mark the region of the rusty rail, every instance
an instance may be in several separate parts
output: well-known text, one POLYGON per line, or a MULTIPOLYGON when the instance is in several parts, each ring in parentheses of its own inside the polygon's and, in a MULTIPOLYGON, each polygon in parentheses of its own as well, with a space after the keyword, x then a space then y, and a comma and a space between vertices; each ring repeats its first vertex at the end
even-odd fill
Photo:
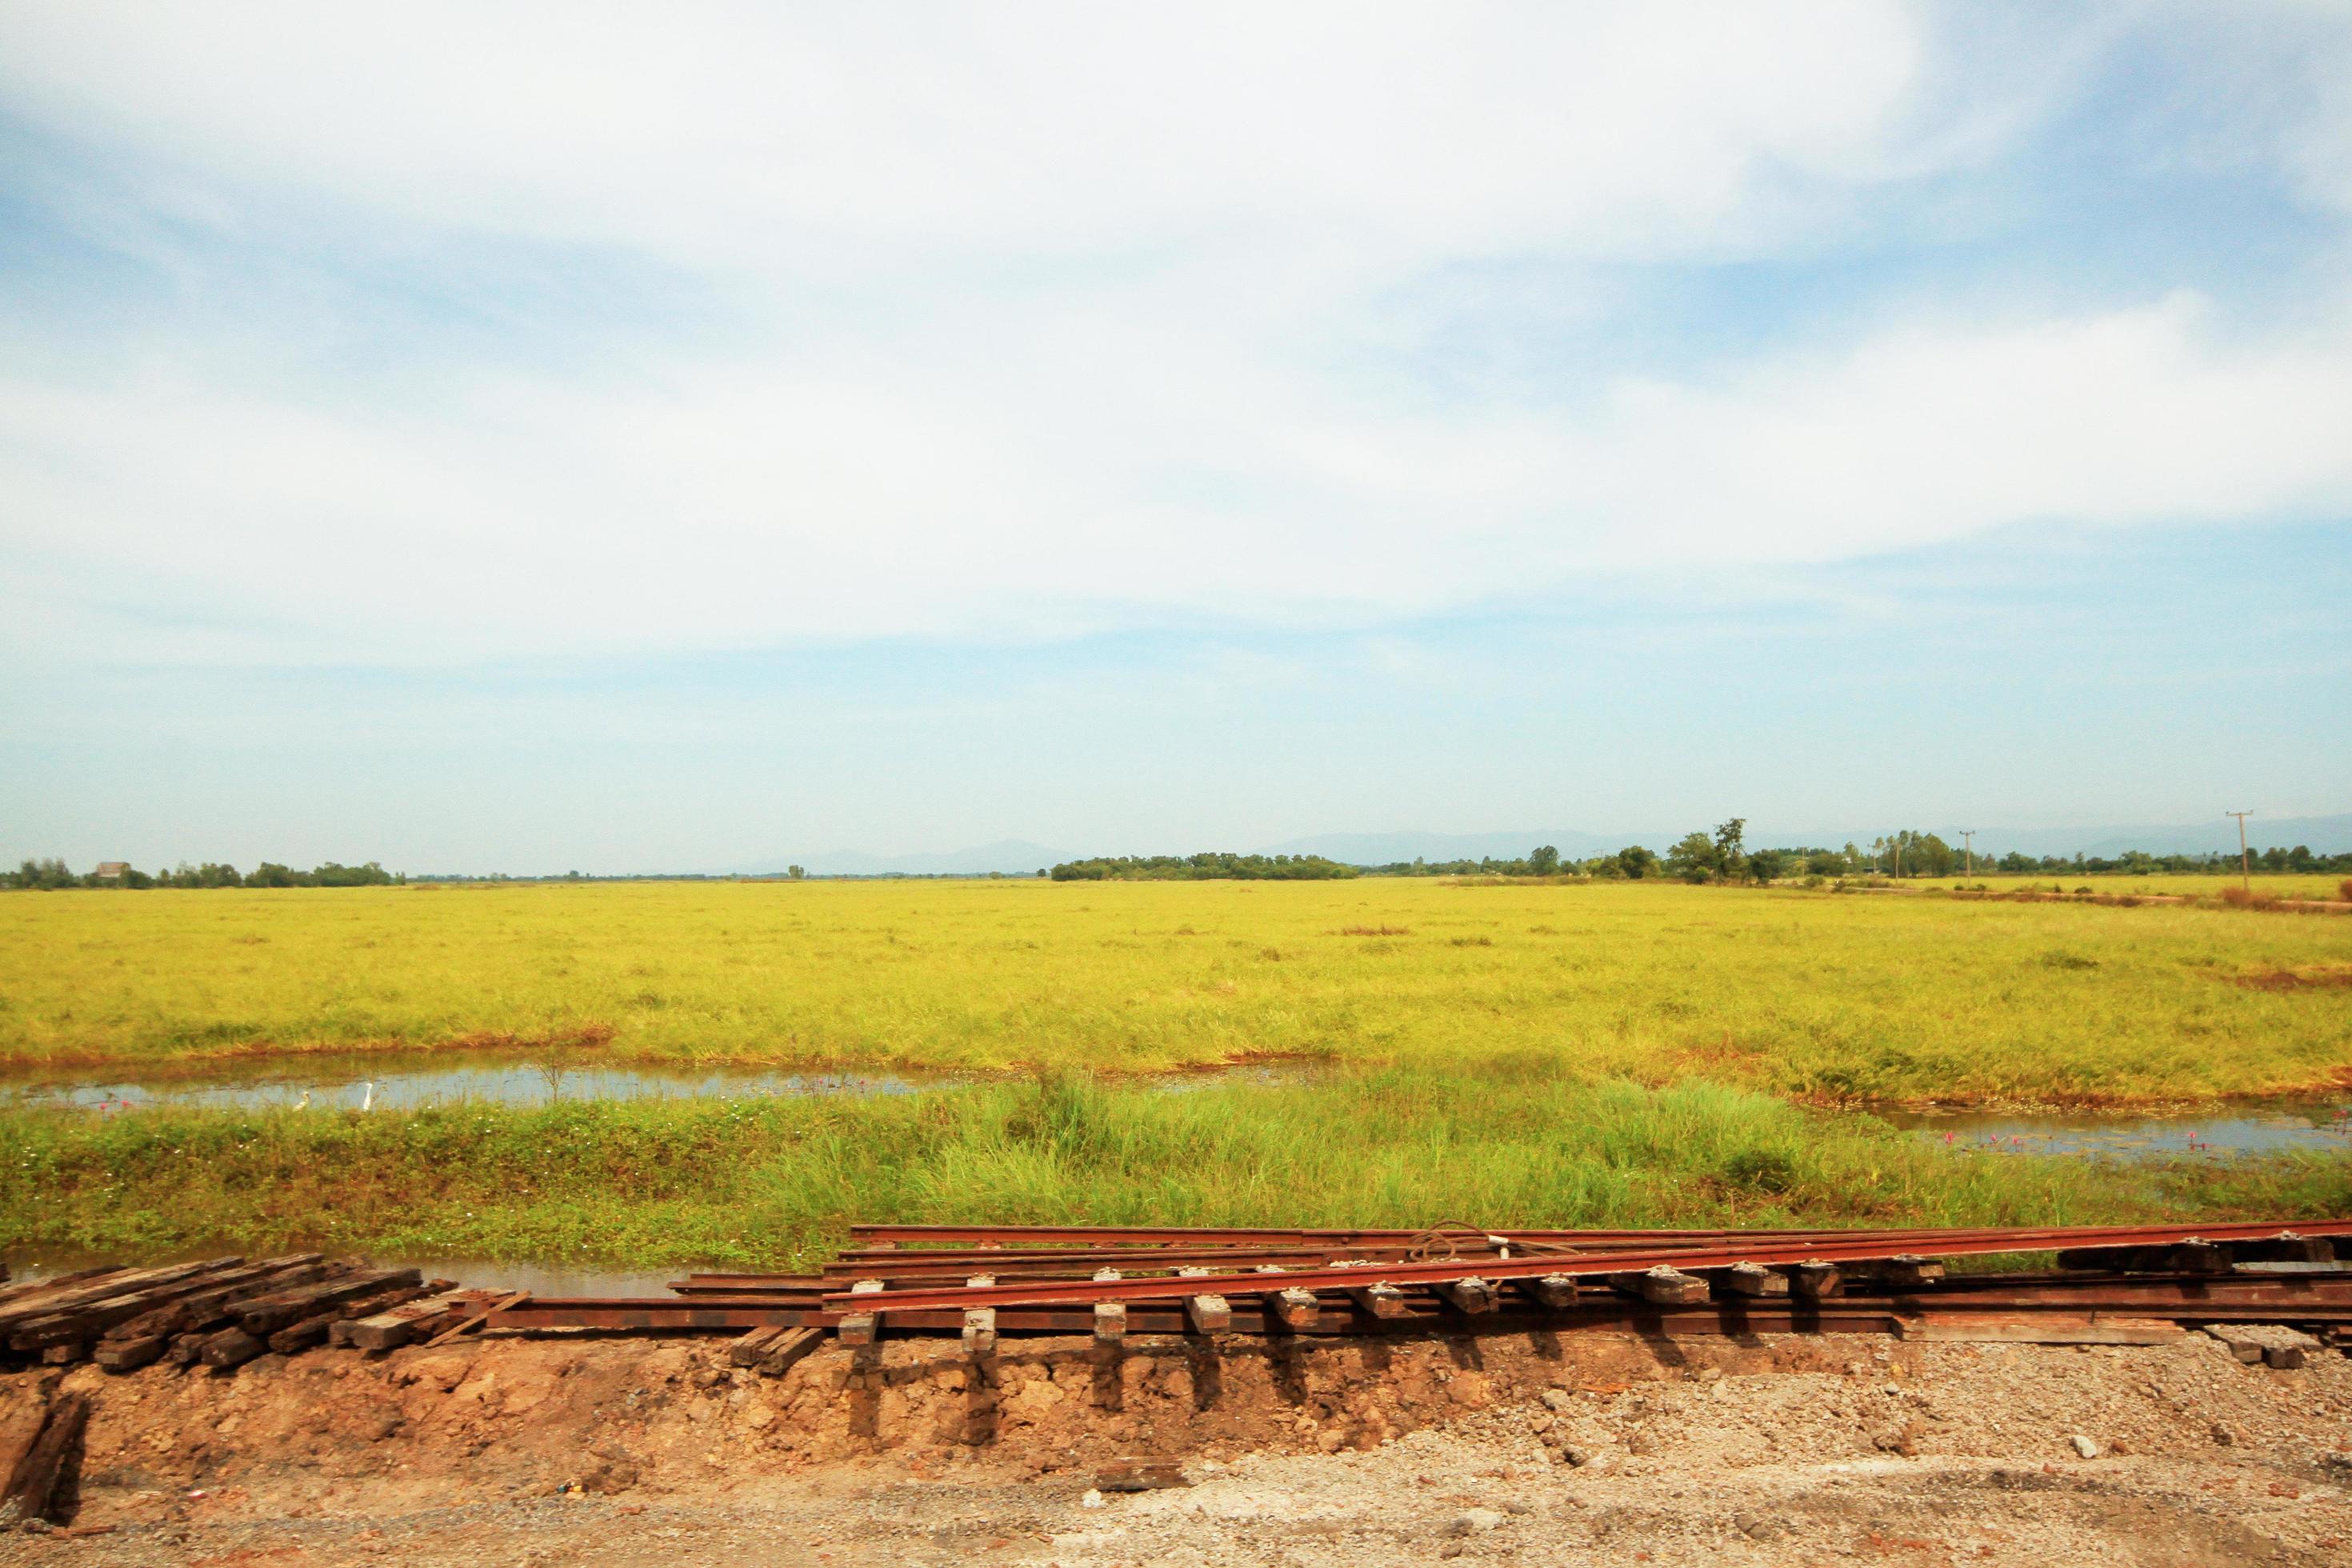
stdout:
MULTIPOLYGON (((1926 1257, 1982 1256, 2057 1249, 2159 1246, 2352 1235, 2352 1221, 2326 1221, 2290 1226, 2273 1222, 2175 1226, 2112 1226, 1946 1232, 1931 1242, 1914 1231, 1893 1242, 1883 1233, 1852 1233, 1850 1239, 1828 1240, 1818 1235, 1752 1239, 1703 1246, 1685 1245, 1420 1263, 1382 1259, 1347 1267, 1087 1280, 1030 1279, 982 1286, 885 1289, 857 1295, 858 1310, 875 1314, 1084 1302, 1136 1302, 1203 1296, 1255 1296, 1279 1289, 1346 1291, 1379 1285, 1438 1284, 1480 1279, 1493 1281, 1634 1273, 1659 1267, 1685 1270, 1728 1268, 1740 1263, 1767 1266, 1879 1262, 1911 1253, 1926 1257)), ((844 1310, 852 1299, 848 1291, 827 1291, 822 1299, 828 1309, 844 1310)))
POLYGON ((813 1275, 692 1273, 660 1298, 553 1298, 449 1287, 319 1255, 98 1270, 0 1289, 0 1351, 62 1365, 87 1357, 117 1373, 164 1359, 226 1368, 274 1348, 291 1354, 323 1342, 373 1352, 466 1332, 548 1330, 747 1332, 746 1362, 774 1372, 805 1353, 820 1332, 862 1345, 881 1332, 960 1333, 981 1354, 1003 1332, 1090 1333, 1101 1343, 1134 1333, 1304 1335, 1612 1328, 1644 1333, 1931 1331, 1937 1317, 1990 1313, 2023 1325, 2155 1318, 2180 1325, 2294 1322, 2352 1344, 2352 1258, 2349 1220, 2155 1226, 1857 1230, 1491 1231, 1453 1224, 1426 1230, 1024 1226, 855 1226, 859 1246, 813 1275), (2057 1270, 1948 1276, 1937 1259, 2054 1251, 2057 1270))

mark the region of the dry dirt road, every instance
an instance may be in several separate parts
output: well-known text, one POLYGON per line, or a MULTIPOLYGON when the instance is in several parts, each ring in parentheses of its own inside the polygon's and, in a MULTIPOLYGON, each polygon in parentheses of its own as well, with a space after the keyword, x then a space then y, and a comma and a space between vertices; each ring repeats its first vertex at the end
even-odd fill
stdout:
MULTIPOLYGON (((772 1381, 727 1368, 723 1342, 520 1337, 370 1359, 337 1351, 260 1361, 226 1378, 156 1367, 119 1378, 79 1367, 61 1381, 97 1395, 70 1533, 0 1535, 0 1563, 275 1568, 341 1563, 1113 1564, 1658 1563, 2137 1564, 2352 1563, 2352 1362, 2330 1352, 2298 1372, 2244 1366, 2202 1334, 2152 1348, 1918 1344, 1866 1336, 1675 1341, 1540 1334, 1296 1346, 1139 1340, 1114 1356, 1076 1340, 1012 1341, 977 1369, 950 1342, 895 1341, 864 1352, 827 1350, 772 1381), (1191 1487, 1089 1497, 1099 1466, 1128 1454, 1182 1461, 1191 1487)), ((0 1414, 59 1384, 57 1373, 0 1373, 0 1414)))

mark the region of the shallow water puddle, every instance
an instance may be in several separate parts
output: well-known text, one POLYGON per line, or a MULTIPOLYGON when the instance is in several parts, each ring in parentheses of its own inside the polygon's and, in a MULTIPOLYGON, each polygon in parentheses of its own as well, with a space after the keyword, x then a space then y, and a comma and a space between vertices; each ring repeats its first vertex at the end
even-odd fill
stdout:
POLYGON ((105 1113, 149 1104, 230 1109, 289 1108, 406 1110, 438 1104, 486 1103, 525 1108, 569 1101, 827 1095, 902 1094, 954 1079, 940 1075, 789 1072, 773 1069, 533 1062, 509 1057, 436 1054, 431 1057, 307 1057, 243 1063, 187 1076, 108 1074, 104 1079, 16 1078, 0 1081, 0 1102, 26 1106, 90 1109, 105 1113))
POLYGON ((2274 1153, 2295 1151, 2338 1152, 2352 1151, 2352 1103, 2337 1100, 2233 1106, 2225 1110, 2157 1115, 2144 1112, 1880 1111, 1883 1119, 1958 1151, 2009 1154, 2035 1154, 2140 1159, 2274 1153))
MULTIPOLYGON (((410 1110, 436 1105, 491 1104, 520 1108, 595 1100, 894 1095, 980 1080, 952 1073, 793 1071, 775 1068, 532 1061, 496 1053, 436 1053, 430 1056, 306 1056, 237 1061, 183 1074, 108 1072, 103 1078, 21 1073, 0 1079, 0 1105, 87 1110, 106 1114, 152 1105, 222 1109, 410 1110)), ((1160 1089, 1182 1089, 1222 1082, 1293 1082, 1313 1075, 1311 1066, 1286 1062, 1164 1075, 1146 1080, 1160 1089)))

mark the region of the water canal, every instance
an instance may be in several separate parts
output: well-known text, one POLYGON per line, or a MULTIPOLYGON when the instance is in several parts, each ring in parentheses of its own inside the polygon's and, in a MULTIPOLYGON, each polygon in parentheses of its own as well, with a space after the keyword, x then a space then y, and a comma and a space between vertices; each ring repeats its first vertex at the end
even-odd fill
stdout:
MULTIPOLYGON (((115 1114, 151 1106, 237 1110, 408 1110, 436 1106, 493 1105, 520 1109, 575 1102, 898 1095, 980 1081, 975 1076, 911 1070, 829 1071, 635 1062, 532 1060, 504 1052, 311 1056, 242 1059, 175 1073, 112 1071, 81 1077, 48 1068, 0 1076, 0 1106, 115 1114)), ((2225 1103, 2191 1110, 1994 1110, 1962 1109, 1881 1109, 1874 1113, 1899 1128, 1958 1152, 2142 1159, 2352 1150, 2352 1095, 2326 1099, 2225 1103)), ((1167 1092, 1231 1083, 1271 1085, 1316 1081, 1333 1070, 1318 1064, 1286 1062, 1120 1079, 1167 1092)))

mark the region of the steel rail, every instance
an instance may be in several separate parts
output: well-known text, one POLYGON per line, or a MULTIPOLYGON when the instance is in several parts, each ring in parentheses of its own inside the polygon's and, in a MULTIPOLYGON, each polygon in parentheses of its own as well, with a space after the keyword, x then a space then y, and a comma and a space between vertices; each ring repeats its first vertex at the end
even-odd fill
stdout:
MULTIPOLYGON (((1408 1242, 1441 1230, 1458 1237, 1472 1234, 1477 1227, 1374 1228, 1037 1226, 1003 1226, 853 1225, 850 1237, 868 1243, 976 1245, 1012 1242, 1149 1246, 1171 1242, 1299 1245, 1408 1242)), ((1809 1232, 1706 1229, 1562 1229, 1516 1227, 1476 1232, 1483 1235, 1549 1239, 1710 1238, 1812 1233, 1809 1232)))
MULTIPOLYGON (((1466 1229, 1449 1233, 1456 1237, 1473 1235, 1505 1243, 1593 1240, 1682 1245, 1818 1238, 1827 1241, 1905 1240, 2004 1235, 2080 1237, 2085 1245, 2126 1244, 2178 1234, 2200 1236, 2205 1232, 2262 1230, 2266 1240, 2274 1232, 2319 1237, 2352 1222, 2326 1220, 2296 1222, 2263 1221, 2053 1226, 1969 1226, 1885 1228, 1800 1228, 1714 1231, 1650 1230, 1646 1231, 1502 1230, 1489 1232, 1466 1229)), ((1396 1238, 1418 1239, 1438 1234, 1433 1231, 1330 1232, 1324 1236, 1365 1237, 1361 1245, 1381 1245, 1396 1238)), ((893 1247, 843 1254, 855 1257, 965 1258, 969 1251, 904 1252, 893 1247)), ((1058 1256, 1052 1248, 1042 1247, 1030 1252, 990 1250, 989 1257, 1058 1256)), ((1176 1237, 1202 1234, 1213 1241, 1222 1233, 1169 1232, 1176 1237)), ((1318 1236, 1311 1243, 1277 1245, 1335 1245, 1318 1236)), ((1052 1227, 1038 1227, 1048 1236, 1061 1233, 1052 1227)))
MULTIPOLYGON (((1504 1279, 1636 1272, 1659 1265, 1704 1269, 1744 1262, 1764 1265, 1884 1261, 1899 1255, 1971 1256, 2120 1245, 2175 1245, 2194 1241, 2268 1240, 2292 1236, 2352 1236, 2352 1220, 2284 1225, 2274 1221, 2196 1226, 2082 1227, 1950 1233, 1930 1244, 1906 1238, 1892 1247, 1885 1237, 1860 1232, 1856 1239, 1833 1242, 1810 1238, 1706 1247, 1674 1247, 1587 1255, 1535 1254, 1529 1257, 1435 1263, 1375 1262, 1349 1268, 1078 1281, 1029 1280, 989 1286, 886 1290, 856 1296, 858 1310, 879 1313, 930 1309, 1180 1299, 1200 1295, 1257 1295, 1275 1289, 1349 1289, 1378 1284, 1440 1283, 1475 1278, 1504 1279)), ((852 1299, 847 1292, 827 1292, 822 1297, 828 1307, 841 1307, 852 1299)))
MULTIPOLYGON (((992 1264, 1032 1258, 1093 1256, 1075 1250, 1091 1241, 1106 1261, 1132 1258, 1188 1243, 1216 1256, 1251 1247, 1368 1249, 1395 1247, 1430 1239, 1465 1243, 1472 1237, 1513 1246, 1622 1247, 1775 1241, 1811 1238, 1832 1241, 1882 1239, 1922 1242, 2012 1232, 2019 1227, 1792 1228, 1741 1230, 1584 1230, 1537 1228, 1310 1231, 1034 1226, 965 1227, 960 1226, 853 1226, 854 1235, 874 1230, 935 1245, 922 1251, 908 1251, 893 1240, 883 1246, 845 1248, 828 1268, 893 1258, 948 1261, 971 1258, 974 1250, 983 1250, 992 1264), (1033 1244, 1018 1249, 1002 1245, 1006 1240, 1033 1244)), ((2063 1232, 2094 1246, 2111 1240, 2127 1243, 2160 1227, 2143 1226, 2041 1227, 2036 1234, 2063 1232)), ((2315 1226, 2328 1222, 2308 1222, 2300 1235, 2327 1234, 2315 1226)))
MULTIPOLYGON (((844 1256, 894 1250, 908 1243, 928 1243, 967 1246, 1012 1241, 1045 1246, 1096 1244, 1127 1247, 1187 1242, 1213 1245, 1300 1245, 1402 1243, 1439 1236, 1566 1241, 1735 1240, 1821 1235, 1852 1237, 1892 1235, 1935 1235, 1993 1227, 1906 1227, 1893 1229, 1857 1227, 1678 1228, 1599 1228, 1447 1226, 1415 1227, 1166 1227, 881 1225, 853 1225, 850 1237, 877 1245, 844 1249, 844 1256)), ((2086 1230, 2147 1228, 2129 1226, 2084 1226, 2086 1230)))
MULTIPOLYGON (((2304 1275, 2119 1275, 2091 1273, 1973 1275, 1895 1287, 1863 1279, 1846 1281, 1833 1300, 1856 1306, 1896 1302, 1931 1310, 2128 1310, 2137 1306, 2242 1306, 2273 1312, 2284 1306, 2352 1307, 2352 1269, 2304 1275)), ((690 1310, 795 1310, 831 1313, 817 1292, 713 1292, 671 1301, 657 1298, 576 1299, 620 1309, 650 1303, 690 1310)), ((1404 1286, 1406 1303, 1443 1301, 1433 1285, 1404 1286)), ((1769 1306, 1782 1298, 1724 1298, 1769 1306)), ((1598 1294, 1582 1299, 1585 1306, 1609 1301, 1609 1297, 1598 1294)), ((1253 1276, 1261 1290, 1269 1282, 1253 1276)), ((873 1297, 858 1297, 861 1307, 873 1297)))
MULTIPOLYGON (((1629 1326, 1649 1332, 1663 1321, 1682 1331, 1706 1322, 1722 1326, 1703 1331, 1880 1331, 1896 1321, 1987 1313, 2155 1319, 2184 1322, 2276 1321, 2352 1324, 2352 1277, 2321 1295, 2301 1281, 2238 1280, 2223 1300, 2211 1295, 2208 1279, 2159 1282, 2091 1280, 2081 1286, 1884 1294, 1824 1300, 1729 1298, 1674 1307, 1601 1294, 1556 1310, 1509 1297, 1496 1310, 1466 1318, 1416 1291, 1404 1316, 1382 1319, 1348 1306, 1328 1314, 1309 1334, 1459 1330, 1465 1323, 1495 1331, 1518 1326, 1568 1329, 1629 1326)), ((836 1325, 843 1313, 757 1299, 692 1302, 628 1298, 534 1298, 497 1316, 499 1329, 706 1330, 836 1325)), ((1091 1307, 1046 1305, 999 1310, 998 1328, 1004 1332, 1089 1333, 1094 1326, 1091 1307)), ((960 1310, 908 1310, 893 1314, 889 1326, 902 1331, 959 1332, 964 1321, 960 1310)), ((1129 1311, 1131 1332, 1181 1334, 1188 1325, 1181 1307, 1146 1305, 1129 1311)), ((1233 1303, 1233 1333, 1291 1332, 1268 1324, 1269 1315, 1246 1300, 1233 1303)))
MULTIPOLYGON (((1024 1267, 1074 1267, 1098 1262, 1146 1268, 1182 1262, 1282 1260, 1343 1254, 1377 1257, 1403 1255, 1407 1247, 1384 1244, 1334 1243, 1329 1245, 1230 1247, 1072 1248, 982 1252, 968 1248, 912 1251, 886 1248, 836 1255, 817 1278, 865 1277, 877 1271, 968 1271, 983 1261, 993 1273, 1024 1267)), ((1687 1239, 1674 1232, 1644 1233, 1652 1239, 1640 1243, 1612 1238, 1597 1247, 1598 1250, 1631 1250, 1665 1247, 1701 1249, 1756 1242, 1789 1245, 1810 1239, 1826 1244, 1870 1240, 1906 1249, 1925 1248, 1939 1242, 2021 1234, 2012 1227, 1975 1227, 1906 1231, 1828 1230, 1737 1233, 1720 1238, 1687 1239)), ((1528 1233, 1488 1237, 1490 1241, 1556 1257, 1567 1254, 1551 1249, 1580 1245, 1528 1233)), ((694 1281, 765 1278, 758 1275, 696 1275, 694 1281)), ((1496 1246, 1462 1246, 1461 1253, 1485 1255, 1499 1250, 1496 1246)), ((2105 1245, 2105 1233, 2084 1231, 2085 1246, 2105 1245)), ((2044 1245, 2022 1250, 2049 1250, 2044 1245)))
MULTIPOLYGON (((836 1258, 825 1264, 820 1280, 936 1275, 942 1278, 981 1270, 999 1275, 1055 1269, 1077 1270, 1109 1263, 1127 1268, 1162 1268, 1203 1262, 1276 1263, 1293 1268, 1343 1255, 1350 1261, 1404 1260, 1404 1247, 1337 1244, 1326 1247, 1217 1248, 1083 1249, 978 1253, 971 1249, 906 1251, 887 1248, 836 1258)), ((1685 1241, 1674 1233, 1661 1233, 1648 1247, 1705 1250, 1751 1242, 1792 1245, 1804 1240, 1826 1244, 1866 1240, 1886 1244, 1890 1251, 1930 1252, 1939 1243, 2017 1235, 2004 1226, 1913 1231, 1801 1231, 1740 1234, 1724 1240, 1685 1241)), ((1540 1256, 1567 1256, 1556 1241, 1496 1237, 1504 1243, 1540 1256)), ((715 1282, 760 1279, 756 1275, 695 1275, 687 1283, 698 1289, 715 1282)), ((1499 1256, 1496 1247, 1463 1247, 1455 1250, 1464 1259, 1499 1256)), ((1612 1241, 1594 1251, 1633 1250, 1635 1244, 1612 1241)), ((2019 1250, 2051 1250, 2048 1243, 2019 1250)), ((2104 1237, 2094 1237, 2088 1246, 2105 1245, 2104 1237)))

